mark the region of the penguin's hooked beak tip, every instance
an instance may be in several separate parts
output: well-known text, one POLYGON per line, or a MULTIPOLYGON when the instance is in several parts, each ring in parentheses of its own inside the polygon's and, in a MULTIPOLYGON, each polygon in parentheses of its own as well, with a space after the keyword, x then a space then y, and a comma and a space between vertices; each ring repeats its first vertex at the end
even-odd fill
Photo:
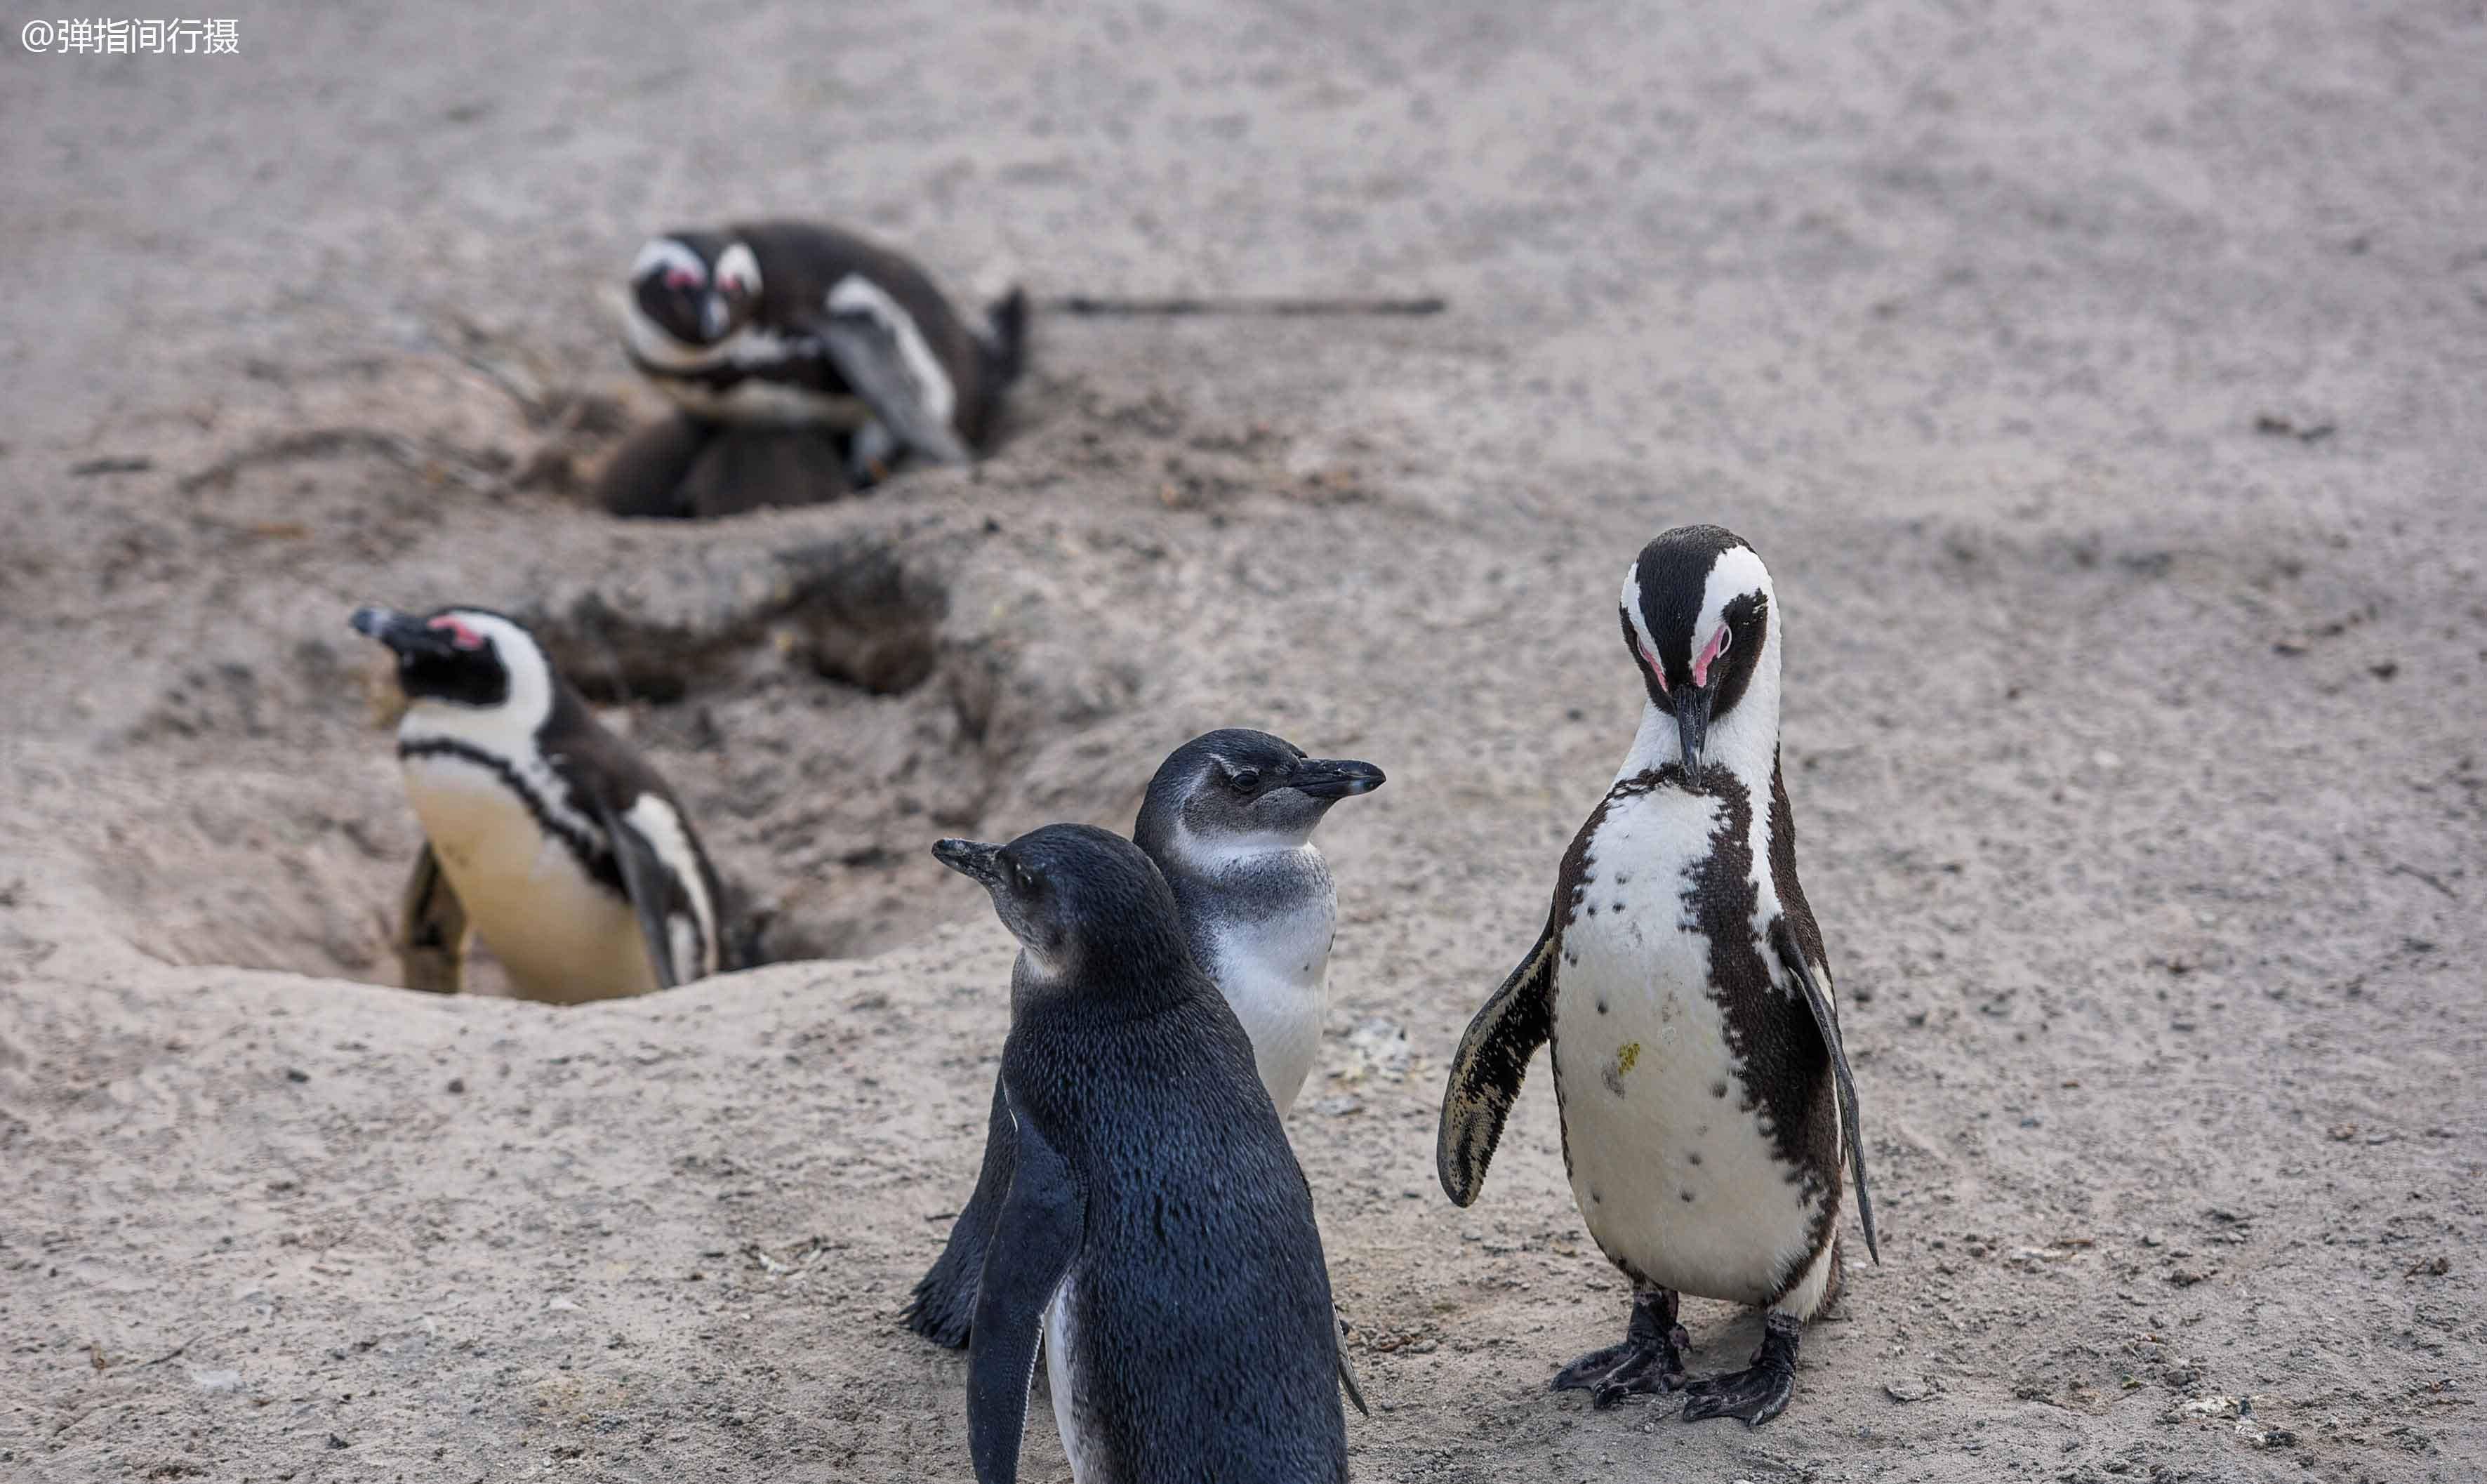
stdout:
POLYGON ((1679 690, 1675 700, 1675 715, 1678 728, 1685 786, 1691 792, 1701 792, 1705 768, 1704 745, 1715 697, 1714 692, 1705 686, 1679 690))
POLYGON ((1288 778, 1287 786, 1313 798, 1332 800, 1369 793, 1383 785, 1387 778, 1381 769, 1369 763, 1350 760, 1308 760, 1299 764, 1288 778))
POLYGON ((943 865, 980 882, 990 885, 998 880, 997 845, 952 837, 936 841, 932 848, 932 854, 943 865))
POLYGON ((419 618, 378 605, 364 605, 354 610, 349 620, 350 627, 356 631, 381 643, 401 656, 417 649, 440 647, 437 636, 419 618))

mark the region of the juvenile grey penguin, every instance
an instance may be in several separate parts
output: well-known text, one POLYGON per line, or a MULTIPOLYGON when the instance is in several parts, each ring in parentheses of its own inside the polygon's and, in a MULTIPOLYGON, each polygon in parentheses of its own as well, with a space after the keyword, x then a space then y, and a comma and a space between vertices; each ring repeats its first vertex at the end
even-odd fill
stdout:
POLYGON ((393 650, 406 706, 396 743, 407 792, 427 838, 405 889, 403 950, 411 988, 455 991, 460 950, 469 925, 492 948, 521 996, 566 1004, 667 988, 730 967, 720 931, 720 882, 678 800, 650 766, 595 718, 527 630, 505 615, 474 607, 450 607, 420 617, 368 605, 351 615, 352 628, 393 650))
POLYGON ((937 463, 966 462, 995 430, 1002 391, 1021 368, 1025 336, 1025 299, 1016 289, 990 308, 980 327, 964 321, 916 265, 878 244, 825 224, 775 220, 661 236, 645 244, 633 264, 625 314, 629 352, 635 367, 684 409, 684 418, 646 432, 619 455, 604 483, 603 503, 620 515, 710 514, 757 504, 803 502, 806 483, 814 499, 871 483, 908 455, 937 463), (818 453, 842 446, 836 460, 818 453))
POLYGON ((1259 1078, 1249 1039, 1188 950, 1173 891, 1137 847, 1095 827, 1052 825, 1000 846, 952 839, 935 846, 939 860, 983 884, 1021 949, 1013 971, 1014 1020, 1002 1053, 1001 1097, 1018 1154, 976 1293, 966 1397, 970 1450, 979 1484, 1015 1481, 1040 1334, 1062 1444, 1080 1484, 1164 1484, 1213 1478, 1232 1484, 1334 1484, 1347 1478, 1344 1418, 1335 1380, 1344 1366, 1309 1190, 1259 1078))
POLYGON ((1455 1205, 1473 1202, 1533 1051, 1551 1039, 1567 1172, 1590 1234, 1635 1289, 1626 1339, 1564 1368, 1552 1386, 1589 1390, 1600 1408, 1634 1394, 1686 1388, 1688 1420, 1728 1414, 1759 1426, 1789 1403, 1801 1330, 1839 1290, 1843 1152, 1869 1252, 1879 1261, 1852 1078, 1841 1041, 1823 941, 1797 878, 1793 821, 1777 757, 1781 639, 1772 577, 1751 546, 1722 528, 1702 525, 1672 529, 1648 545, 1626 575, 1620 601, 1623 635, 1649 697, 1637 733, 1615 780, 1565 854, 1542 936, 1467 1029, 1450 1074, 1438 1134, 1438 1174, 1455 1205), (1677 1299, 1685 1292, 1764 1309, 1764 1338, 1749 1369, 1687 1384, 1677 1299))
MULTIPOLYGON (((1245 1029, 1263 1085, 1281 1117, 1289 1111, 1316 1061, 1327 1005, 1327 969, 1336 919, 1336 886, 1310 836, 1333 803, 1382 786, 1385 775, 1369 762, 1314 759, 1276 736, 1245 729, 1223 729, 1198 737, 1170 754, 1152 778, 1132 838, 1173 889, 1188 945, 1245 1029)), ((997 1204, 1011 1175, 1011 1130, 997 1089, 976 1190, 958 1218, 943 1255, 917 1285, 904 1319, 910 1329, 947 1348, 967 1343, 974 1285, 997 1204)))

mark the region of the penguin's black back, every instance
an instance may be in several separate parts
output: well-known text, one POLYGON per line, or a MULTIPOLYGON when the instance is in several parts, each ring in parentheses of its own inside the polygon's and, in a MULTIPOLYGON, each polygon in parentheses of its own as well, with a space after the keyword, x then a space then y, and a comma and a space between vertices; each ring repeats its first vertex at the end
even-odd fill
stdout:
POLYGON ((1085 1235, 1069 1281, 1073 1361, 1084 1415, 1110 1458, 1129 1463, 1138 1480, 1161 1476, 1296 1484, 1347 1477, 1333 1307, 1309 1190, 1257 1074, 1249 1038, 1183 944, 1170 889, 1137 848, 1106 835, 1120 850, 1116 870, 1147 873, 1135 894, 1132 940, 1087 956, 1078 982, 1021 999, 1002 1058, 1012 1103, 1072 1168, 1086 1198, 1085 1235))
MULTIPOLYGON (((768 326, 802 325, 819 313, 830 290, 851 274, 860 274, 883 290, 910 318, 948 377, 958 399, 952 420, 963 437, 979 446, 989 434, 997 406, 998 383, 989 373, 989 352, 931 279, 910 260, 862 237, 826 224, 797 221, 768 221, 733 225, 728 234, 750 247, 761 271, 762 294, 755 320, 768 326)), ((1015 337, 1010 354, 1019 353, 1015 337)))

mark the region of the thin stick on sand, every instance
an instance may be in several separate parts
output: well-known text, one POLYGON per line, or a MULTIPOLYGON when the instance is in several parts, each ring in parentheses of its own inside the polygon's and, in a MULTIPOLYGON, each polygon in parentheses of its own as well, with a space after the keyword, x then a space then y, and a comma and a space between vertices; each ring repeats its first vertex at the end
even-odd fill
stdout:
POLYGON ((1438 295, 1408 297, 1273 297, 1225 296, 1120 297, 1076 294, 1040 301, 1042 310, 1077 317, 1188 317, 1202 316, 1282 317, 1428 316, 1445 312, 1448 301, 1438 295))

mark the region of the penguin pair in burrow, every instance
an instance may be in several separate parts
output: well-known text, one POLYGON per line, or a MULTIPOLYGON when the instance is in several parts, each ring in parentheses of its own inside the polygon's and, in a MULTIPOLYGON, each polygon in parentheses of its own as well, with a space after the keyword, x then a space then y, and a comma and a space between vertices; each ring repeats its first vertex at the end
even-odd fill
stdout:
POLYGON ((399 947, 409 988, 454 993, 461 984, 463 946, 470 928, 498 957, 520 997, 564 1003, 652 992, 740 966, 725 937, 726 907, 720 881, 679 800, 647 763, 598 720, 526 629, 507 616, 476 607, 449 607, 422 617, 369 605, 353 612, 351 627, 391 649, 406 705, 396 739, 407 794, 426 835, 403 898, 399 947))
MULTIPOLYGON (((1327 968, 1336 922, 1336 886, 1310 835, 1335 802, 1381 787, 1385 775, 1368 762, 1308 758, 1300 748, 1265 732, 1228 728, 1199 736, 1169 755, 1151 781, 1132 837, 1169 883, 1192 958, 1216 985, 1247 1035, 1262 1084, 1281 1117, 1290 1109, 1317 1059, 1327 1004, 1327 968)), ((947 1348, 968 1341, 976 1281, 1013 1162, 1011 1125, 997 1082, 977 1184, 939 1259, 916 1286, 904 1317, 908 1328, 947 1348)))
POLYGON ((1730 532, 1707 525, 1672 529, 1646 546, 1626 576, 1620 600, 1623 637, 1648 695, 1638 730, 1615 780, 1563 855, 1546 924, 1535 945, 1467 1026, 1448 1079, 1437 1140, 1439 1178, 1455 1205, 1473 1202, 1534 1050, 1550 1041, 1569 1183, 1591 1235, 1635 1289, 1626 1337, 1563 1368, 1553 1387, 1586 1389, 1600 1408, 1631 1395, 1684 1388, 1688 1420, 1728 1414, 1758 1426, 1791 1400, 1801 1330, 1840 1289, 1844 1157, 1869 1253, 1878 1257, 1854 1086, 1841 1040, 1825 946, 1797 878, 1793 820, 1779 767, 1780 623, 1772 577, 1754 549, 1730 532), (1765 1334, 1749 1369, 1688 1383, 1677 1303, 1686 1293, 1762 1309, 1765 1334))
POLYGON ((933 463, 966 463, 997 428, 1002 392, 1021 370, 1026 333, 1026 298, 1015 289, 988 308, 981 326, 967 323, 914 263, 878 244, 825 224, 774 221, 668 234, 645 243, 632 266, 624 313, 628 350, 634 367, 680 406, 680 414, 641 432, 615 453, 600 481, 598 500, 614 515, 708 518, 768 506, 818 503, 877 481, 909 457, 933 463))
POLYGON ((1264 1086, 1252 1042, 1190 952, 1175 889, 1139 848, 1103 829, 1057 824, 998 846, 952 839, 934 847, 942 862, 982 884, 1019 944, 997 1099, 1017 1151, 975 1289, 966 1400, 971 1459, 980 1484, 1015 1481, 1040 1337, 1058 1431, 1076 1480, 1145 1484, 1216 1478, 1233 1484, 1337 1484, 1348 1477, 1340 1382, 1347 1374, 1309 1190, 1264 1086))

